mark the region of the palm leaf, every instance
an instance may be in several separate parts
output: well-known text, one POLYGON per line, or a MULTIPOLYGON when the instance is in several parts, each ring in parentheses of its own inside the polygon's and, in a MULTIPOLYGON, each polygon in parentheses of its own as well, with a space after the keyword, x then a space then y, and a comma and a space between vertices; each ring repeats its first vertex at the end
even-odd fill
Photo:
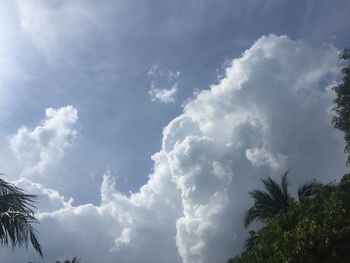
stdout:
POLYGON ((307 199, 308 198, 312 195, 312 192, 314 187, 314 183, 304 183, 304 184, 299 186, 298 191, 298 198, 300 203, 304 203, 307 199))
POLYGON ((278 213, 280 210, 285 209, 289 206, 289 201, 292 199, 288 192, 288 181, 287 179, 288 171, 283 174, 281 181, 281 186, 277 183, 270 177, 261 180, 265 189, 264 191, 260 190, 254 190, 249 193, 254 200, 254 204, 247 212, 244 221, 245 228, 253 221, 257 219, 265 223, 278 213))
POLYGON ((249 237, 245 242, 245 248, 247 251, 255 249, 257 246, 258 245, 259 233, 255 231, 249 231, 250 236, 249 237))
POLYGON ((12 245, 12 247, 25 245, 27 247, 29 242, 31 242, 34 248, 41 256, 43 255, 41 246, 38 240, 36 232, 32 225, 34 223, 39 223, 34 216, 34 211, 35 207, 33 203, 36 201, 36 196, 25 194, 22 189, 12 185, 4 180, 0 179, 0 244, 6 246, 12 245))
POLYGON ((289 170, 287 170, 283 175, 281 181, 281 186, 283 193, 285 199, 287 200, 289 199, 288 188, 289 185, 287 177, 289 172, 289 170))

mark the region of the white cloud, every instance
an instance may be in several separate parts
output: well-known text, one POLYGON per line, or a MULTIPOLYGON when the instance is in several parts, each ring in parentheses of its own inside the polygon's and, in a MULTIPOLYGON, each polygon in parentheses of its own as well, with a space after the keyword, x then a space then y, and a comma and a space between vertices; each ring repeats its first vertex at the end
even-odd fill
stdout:
POLYGON ((151 86, 148 92, 152 102, 158 101, 162 103, 175 103, 175 97, 178 91, 178 79, 181 73, 182 72, 176 71, 170 71, 172 70, 165 71, 160 68, 158 64, 153 64, 147 72, 147 76, 151 79, 151 86), (170 86, 170 88, 159 88, 156 86, 170 86))
POLYGON ((70 147, 77 135, 77 131, 74 126, 78 118, 78 112, 73 106, 67 106, 56 110, 52 108, 46 109, 45 118, 40 125, 31 130, 24 126, 18 130, 16 134, 11 137, 9 141, 11 149, 16 157, 24 166, 23 175, 43 175, 48 167, 58 162, 64 155, 65 150, 70 147))
POLYGON ((18 180, 13 182, 16 186, 24 190, 25 192, 33 194, 38 196, 38 208, 37 213, 44 213, 56 211, 64 208, 68 208, 72 206, 73 200, 72 198, 66 201, 64 197, 57 191, 53 189, 46 188, 42 185, 38 183, 35 183, 26 178, 23 177, 18 180))
POLYGON ((263 166, 265 165, 270 167, 273 170, 284 168, 287 169, 285 165, 286 161, 286 156, 279 154, 275 156, 269 152, 265 147, 262 148, 258 148, 248 149, 246 151, 246 158, 254 165, 258 167, 263 166))
MULTIPOLYGON (((116 179, 109 172, 104 175, 101 187, 101 202, 97 205, 68 206, 53 212, 40 214, 41 225, 39 229, 47 257, 50 261, 63 256, 80 255, 85 263, 96 262, 168 262, 201 263, 222 262, 239 251, 248 232, 243 228, 243 215, 251 201, 247 192, 259 185, 259 179, 268 175, 278 179, 288 166, 290 170, 291 192, 300 183, 316 176, 320 180, 328 181, 339 178, 345 170, 344 143, 341 134, 331 127, 329 112, 333 94, 326 86, 339 72, 337 53, 332 47, 315 49, 300 41, 292 41, 288 37, 271 35, 260 39, 239 58, 232 61, 223 79, 209 90, 201 92, 185 106, 182 114, 173 120, 163 129, 162 149, 153 155, 154 169, 148 182, 136 193, 126 196, 116 191, 116 179)), ((6 254, 2 258, 12 258, 6 254)))
POLYGON ((152 81, 151 87, 148 93, 149 93, 152 102, 153 101, 158 101, 164 103, 174 103, 175 101, 175 96, 178 90, 177 85, 178 87, 178 83, 176 83, 169 89, 160 89, 155 87, 153 82, 152 81))

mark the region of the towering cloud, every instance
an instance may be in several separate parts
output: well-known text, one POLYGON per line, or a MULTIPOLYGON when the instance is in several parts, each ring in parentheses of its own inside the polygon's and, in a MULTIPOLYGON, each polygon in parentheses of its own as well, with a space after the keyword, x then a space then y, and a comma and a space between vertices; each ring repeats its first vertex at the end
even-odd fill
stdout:
MULTIPOLYGON (((280 37, 272 35, 261 38, 239 58, 232 60, 223 79, 208 90, 201 92, 185 106, 182 114, 173 120, 164 128, 162 147, 159 152, 153 155, 154 169, 148 182, 136 193, 126 196, 116 191, 116 179, 109 172, 104 175, 101 187, 101 201, 99 205, 88 204, 77 206, 66 206, 59 210, 43 212, 39 215, 41 222, 40 233, 47 257, 52 260, 61 256, 80 255, 85 262, 172 262, 199 263, 222 262, 239 251, 247 234, 243 226, 243 214, 251 202, 247 193, 259 184, 259 179, 269 175, 277 180, 286 169, 290 169, 291 192, 301 183, 312 178, 327 181, 339 178, 345 170, 345 157, 342 150, 344 143, 339 133, 330 126, 330 111, 333 92, 328 88, 339 72, 337 51, 330 47, 315 49, 301 41, 294 41, 285 36, 280 37)), ((22 128, 10 143, 20 158, 27 160, 28 145, 47 145, 40 136, 41 132, 62 109, 48 116, 48 121, 31 132, 22 128)), ((74 108, 64 108, 70 118, 69 127, 77 119, 74 108)), ((60 152, 57 147, 33 147, 47 150, 43 152, 60 152)), ((42 161, 31 162, 31 167, 45 166, 42 161)))
POLYGON ((77 135, 77 132, 74 126, 78 118, 78 112, 73 106, 67 106, 56 110, 51 108, 46 109, 45 118, 40 125, 31 130, 24 126, 17 131, 17 133, 10 138, 10 147, 16 157, 24 166, 23 175, 35 175, 33 174, 43 175, 49 166, 59 161, 64 155, 65 150, 70 147, 77 135))

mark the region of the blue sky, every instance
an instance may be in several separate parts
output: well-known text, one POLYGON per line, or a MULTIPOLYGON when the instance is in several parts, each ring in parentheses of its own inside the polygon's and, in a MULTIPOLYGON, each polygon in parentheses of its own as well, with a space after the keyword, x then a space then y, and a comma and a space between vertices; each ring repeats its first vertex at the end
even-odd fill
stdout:
MULTIPOLYGON (((88 236, 102 246, 95 256, 106 255, 104 261, 136 262, 132 251, 151 241, 155 243, 146 250, 139 249, 139 256, 150 262, 209 262, 239 251, 246 232, 239 227, 240 213, 244 210, 235 200, 242 199, 242 204, 249 204, 246 194, 265 175, 279 176, 284 169, 291 168, 291 180, 295 187, 317 171, 319 179, 327 181, 338 179, 345 170, 342 135, 333 129, 329 123, 332 94, 329 87, 338 80, 341 66, 336 53, 350 44, 349 21, 350 2, 344 1, 117 1, 3 1, 0 11, 0 146, 1 169, 9 179, 27 189, 43 195, 40 232, 48 260, 66 256, 80 255, 86 263, 93 259, 89 242, 65 248, 49 241, 47 230, 55 226, 68 236, 85 231, 84 224, 79 227, 74 222, 96 217, 96 221, 86 223, 103 236, 88 236), (153 252, 160 237, 167 241, 162 244, 169 257, 155 256, 153 252), (101 224, 116 225, 114 231, 99 229, 101 224), (163 220, 158 229, 151 218, 156 215, 163 220), (212 213, 204 214, 200 208, 215 208, 212 213), (217 232, 203 225, 221 225, 217 232), (137 222, 136 216, 144 216, 147 223, 137 222), (220 249, 212 245, 218 241, 224 244, 220 249), (235 224, 229 224, 225 218, 234 218, 235 224), (212 252, 203 252, 211 244, 212 252), (155 213, 149 212, 155 207, 160 210, 155 213), (231 231, 232 238, 223 235, 231 231), (99 215, 107 214, 101 222, 99 215), (212 171, 206 174, 205 167, 212 171), (140 239, 146 232, 147 238, 140 239), (195 224, 198 228, 190 230, 195 224)), ((13 263, 20 258, 26 259, 34 255, 31 251, 14 255, 5 251, 4 255, 13 263)))

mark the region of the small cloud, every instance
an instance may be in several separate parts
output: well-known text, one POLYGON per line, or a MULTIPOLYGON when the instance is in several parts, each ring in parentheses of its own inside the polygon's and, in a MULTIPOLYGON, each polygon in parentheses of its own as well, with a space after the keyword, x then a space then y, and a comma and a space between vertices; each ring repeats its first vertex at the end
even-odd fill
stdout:
POLYGON ((170 81, 173 80, 177 80, 179 77, 181 73, 181 72, 178 71, 174 72, 169 70, 168 73, 168 77, 170 81))
POLYGON ((159 71, 159 67, 158 64, 153 64, 155 65, 152 65, 147 73, 147 74, 149 77, 156 76, 162 73, 159 71))
POLYGON ((151 81, 151 86, 148 92, 152 102, 158 101, 162 103, 175 103, 175 97, 177 93, 178 89, 178 79, 181 73, 180 71, 171 71, 173 70, 164 71, 160 69, 158 64, 153 64, 150 68, 147 73, 147 75, 151 81), (165 87, 171 87, 169 88, 157 88, 162 86, 165 87))
POLYGON ((77 131, 73 128, 78 118, 78 112, 73 106, 67 106, 59 109, 47 108, 45 114, 45 119, 38 126, 31 130, 24 126, 19 129, 16 134, 11 137, 9 141, 10 147, 15 156, 24 166, 23 175, 32 175, 36 174, 43 175, 47 168, 62 159, 67 148, 71 147, 72 144, 77 135, 77 131))
POLYGON ((175 103, 175 96, 178 90, 177 85, 178 87, 178 83, 176 83, 169 89, 160 89, 155 87, 153 82, 152 81, 151 88, 148 92, 153 102, 158 101, 162 103, 175 103))

